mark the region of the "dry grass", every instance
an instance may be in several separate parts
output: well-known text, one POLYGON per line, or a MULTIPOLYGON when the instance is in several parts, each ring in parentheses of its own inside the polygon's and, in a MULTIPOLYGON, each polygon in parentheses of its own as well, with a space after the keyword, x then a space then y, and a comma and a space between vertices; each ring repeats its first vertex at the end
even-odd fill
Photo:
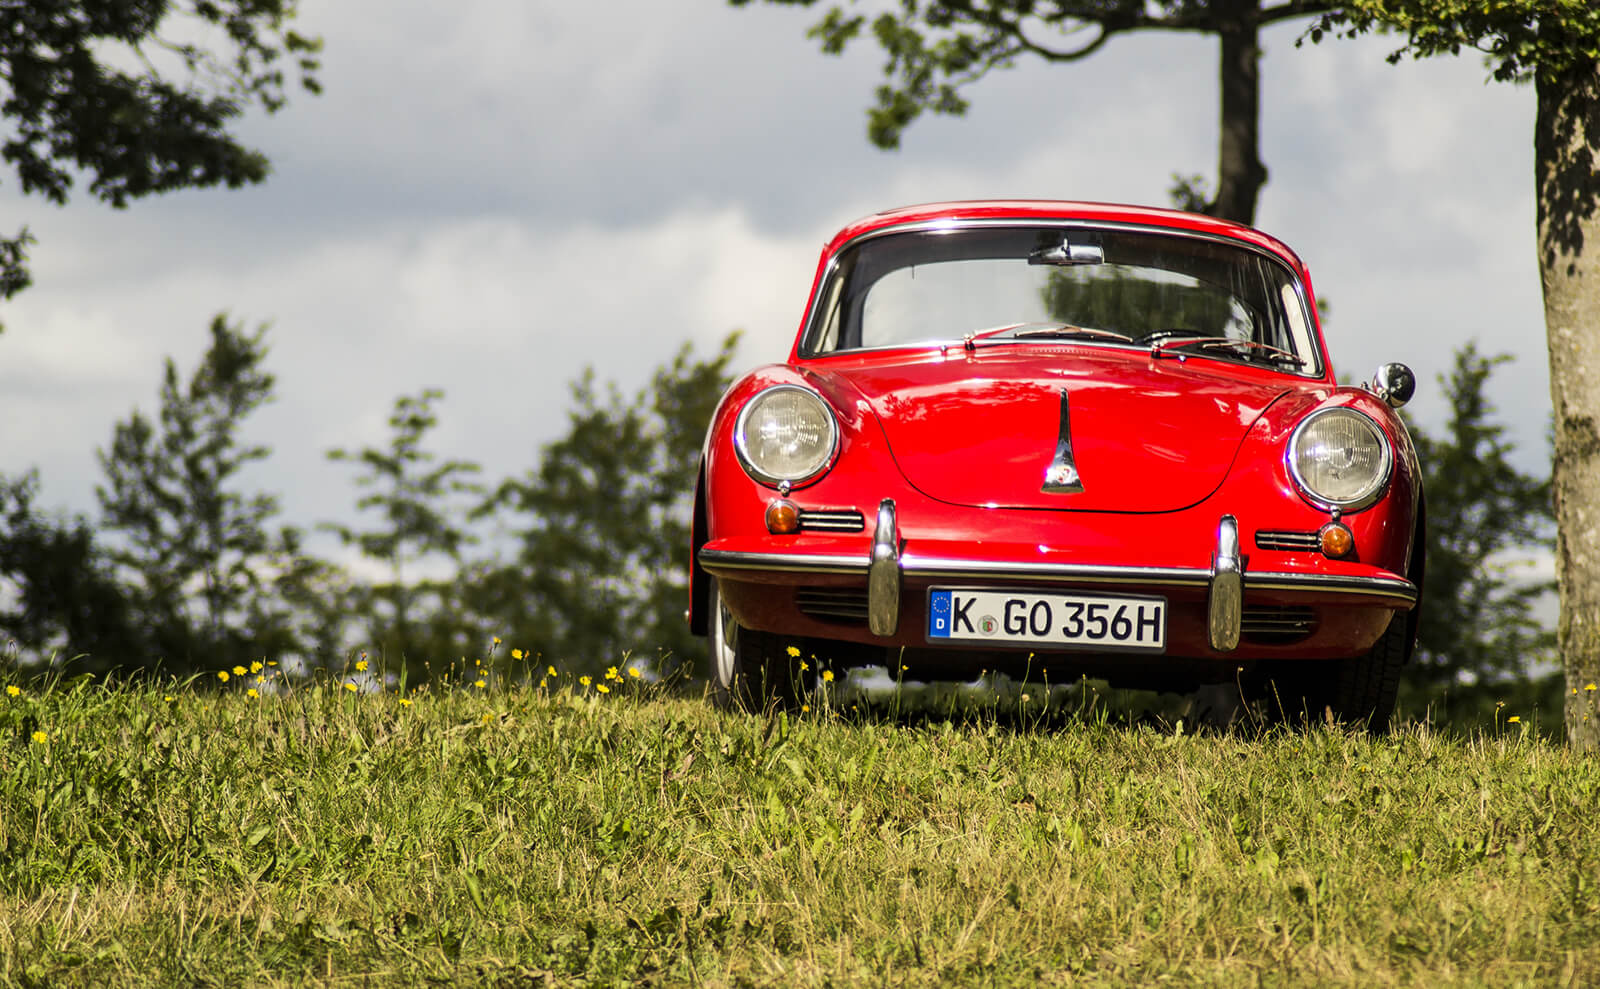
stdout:
POLYGON ((459 688, 401 704, 394 695, 305 688, 267 696, 75 684, 0 699, 0 980, 4 985, 481 984, 933 985, 938 984, 1456 985, 1587 984, 1600 976, 1600 764, 1546 744, 1516 725, 1467 740, 1412 727, 1380 740, 1346 732, 1186 734, 1084 714, 1051 717, 989 709, 947 720, 819 709, 804 718, 743 718, 620 680, 604 698, 591 689, 459 688))

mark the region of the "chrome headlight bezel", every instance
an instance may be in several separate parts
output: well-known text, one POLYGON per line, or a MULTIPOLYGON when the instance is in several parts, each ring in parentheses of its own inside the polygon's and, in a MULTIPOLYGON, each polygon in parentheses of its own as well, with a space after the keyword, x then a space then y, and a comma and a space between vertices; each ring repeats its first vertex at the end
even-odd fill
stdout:
POLYGON ((1284 457, 1287 469, 1302 497, 1318 508, 1329 511, 1359 511, 1377 502, 1387 490, 1393 473, 1394 457, 1392 445, 1385 431, 1373 417, 1357 409, 1345 406, 1336 406, 1318 410, 1308 415, 1295 427, 1285 448, 1284 457), (1343 416, 1359 420, 1376 436, 1380 451, 1380 464, 1374 478, 1357 496, 1342 500, 1333 499, 1315 489, 1301 473, 1297 451, 1309 427, 1316 422, 1330 416, 1343 416))
POLYGON ((839 452, 840 432, 836 416, 827 402, 813 390, 796 384, 777 384, 764 389, 753 396, 744 404, 735 420, 733 437, 735 451, 739 461, 746 473, 761 484, 775 488, 786 483, 792 487, 800 487, 813 482, 825 474, 833 465, 839 452), (758 464, 748 448, 746 430, 751 417, 768 397, 781 392, 794 392, 816 403, 822 412, 829 430, 826 453, 806 472, 792 476, 779 475, 758 464))

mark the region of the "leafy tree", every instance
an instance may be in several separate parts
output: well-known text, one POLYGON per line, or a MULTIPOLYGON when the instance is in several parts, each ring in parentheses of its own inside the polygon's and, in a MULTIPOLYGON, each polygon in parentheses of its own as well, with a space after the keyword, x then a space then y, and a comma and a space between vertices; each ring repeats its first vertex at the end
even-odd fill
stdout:
POLYGON ((276 498, 262 493, 244 495, 234 490, 240 471, 269 455, 265 447, 241 444, 238 434, 246 417, 270 399, 275 378, 263 369, 265 327, 249 334, 220 314, 210 323, 210 347, 187 382, 181 380, 175 363, 168 358, 160 393, 160 413, 154 422, 137 410, 115 427, 111 447, 98 455, 107 483, 96 489, 106 528, 120 537, 110 556, 129 587, 129 597, 154 661, 172 673, 237 663, 293 650, 295 641, 281 623, 269 621, 262 602, 269 557, 297 539, 291 531, 279 535, 276 546, 266 524, 277 511, 276 498))
POLYGON ((138 662, 143 650, 132 624, 129 604, 102 550, 95 544, 93 530, 85 518, 56 518, 39 511, 34 504, 40 482, 36 471, 15 479, 0 478, 0 632, 39 658, 54 658, 53 667, 68 673, 101 672, 138 662))
MULTIPOLYGON (((239 144, 228 129, 252 102, 273 113, 285 104, 285 61, 294 62, 304 88, 316 93, 319 41, 291 30, 295 0, 5 0, 0 3, 0 118, 7 124, 2 152, 25 194, 38 194, 59 205, 67 203, 75 175, 88 178, 92 195, 118 209, 141 197, 189 187, 238 186, 263 181, 269 170, 265 155, 239 144), (181 39, 212 35, 224 39, 212 49, 181 39)), ((10 239, 0 238, 0 299, 7 299, 28 285, 27 248, 33 239, 25 227, 10 239)))
POLYGON ((449 662, 451 653, 465 647, 451 630, 460 623, 438 623, 448 612, 438 604, 450 585, 444 580, 420 577, 411 569, 441 559, 459 565, 462 549, 472 538, 464 527, 465 512, 451 503, 458 496, 482 494, 482 487, 468 478, 481 470, 477 464, 456 459, 435 464, 436 454, 424 448, 424 439, 438 423, 432 407, 444 394, 432 389, 397 399, 389 421, 391 436, 387 449, 368 448, 355 452, 337 448, 327 455, 333 461, 355 463, 363 472, 356 479, 357 487, 370 491, 356 502, 358 511, 376 510, 382 522, 365 532, 343 525, 326 524, 346 545, 358 548, 364 556, 389 568, 388 581, 355 588, 358 609, 367 622, 370 646, 411 683, 426 681, 433 661, 449 662))
POLYGON ((1584 689, 1600 680, 1600 507, 1600 374, 1600 332, 1600 192, 1600 9, 1588 0, 1353 0, 1340 16, 1323 19, 1311 32, 1314 40, 1327 31, 1359 32, 1383 27, 1404 33, 1407 43, 1391 57, 1455 54, 1466 48, 1486 53, 1497 81, 1533 81, 1536 95, 1534 131, 1537 245, 1544 299, 1554 413, 1553 493, 1557 523, 1557 577, 1561 610, 1559 640, 1567 687, 1564 717, 1568 743, 1583 750, 1600 750, 1600 692, 1584 689))
POLYGON ((1456 351, 1450 376, 1440 379, 1450 411, 1443 436, 1436 438, 1413 426, 1411 430, 1423 470, 1427 502, 1426 573, 1416 655, 1406 672, 1408 687, 1417 694, 1436 694, 1465 677, 1476 683, 1504 682, 1554 658, 1554 636, 1533 614, 1537 600, 1551 589, 1549 584, 1508 574, 1500 562, 1508 553, 1547 545, 1554 524, 1549 481, 1523 474, 1509 461, 1514 449, 1484 392, 1493 368, 1511 360, 1510 356, 1483 357, 1471 342, 1456 351))
POLYGON ((571 387, 576 409, 570 413, 567 435, 545 447, 539 467, 501 485, 484 508, 507 518, 518 547, 510 559, 490 561, 472 578, 472 607, 510 641, 566 668, 594 671, 621 664, 624 656, 645 661, 659 672, 694 672, 701 645, 684 623, 692 499, 700 446, 716 404, 727 385, 738 334, 732 334, 709 360, 696 358, 688 344, 655 373, 651 386, 626 400, 613 384, 601 396, 591 369, 571 387))
MULTIPOLYGON (((1116 36, 1145 30, 1214 34, 1220 41, 1220 135, 1216 194, 1208 198, 1204 181, 1197 176, 1174 176, 1173 197, 1187 207, 1249 224, 1268 173, 1259 156, 1260 31, 1273 23, 1336 9, 1335 0, 1287 0, 1274 4, 1261 0, 898 0, 897 10, 885 10, 870 20, 871 33, 886 56, 885 81, 877 90, 877 105, 869 111, 868 137, 881 148, 897 148, 903 131, 924 112, 961 116, 969 106, 963 90, 989 73, 1028 56, 1059 64, 1088 58, 1116 36)), ((856 12, 857 0, 834 3, 808 33, 828 54, 839 54, 869 26, 867 16, 856 12)), ((818 0, 765 0, 782 5, 814 6, 818 0)), ((753 0, 728 0, 734 6, 747 6, 753 0)))

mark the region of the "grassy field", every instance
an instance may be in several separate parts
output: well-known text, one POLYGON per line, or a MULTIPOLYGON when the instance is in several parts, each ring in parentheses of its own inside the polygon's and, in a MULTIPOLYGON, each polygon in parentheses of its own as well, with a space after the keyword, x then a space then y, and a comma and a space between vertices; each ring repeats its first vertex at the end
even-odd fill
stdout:
POLYGON ((1381 740, 1337 730, 1199 732, 1122 722, 1099 709, 1045 710, 1065 694, 1012 695, 949 719, 815 698, 809 714, 765 719, 727 715, 622 674, 608 682, 455 689, 406 697, 344 690, 339 681, 250 697, 254 675, 212 689, 9 684, 0 702, 0 981, 18 986, 311 984, 1100 985, 1584 985, 1600 981, 1600 762, 1571 755, 1511 723, 1462 739, 1408 726, 1381 740))

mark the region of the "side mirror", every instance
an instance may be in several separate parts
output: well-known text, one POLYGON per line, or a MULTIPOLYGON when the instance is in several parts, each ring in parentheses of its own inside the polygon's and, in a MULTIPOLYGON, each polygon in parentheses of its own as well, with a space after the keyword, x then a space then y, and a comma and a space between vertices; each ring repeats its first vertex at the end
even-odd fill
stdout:
POLYGON ((1397 409, 1405 405, 1414 395, 1416 382, 1414 374, 1409 367, 1400 363, 1389 363, 1380 366, 1375 373, 1373 379, 1368 388, 1372 393, 1391 407, 1397 409))

